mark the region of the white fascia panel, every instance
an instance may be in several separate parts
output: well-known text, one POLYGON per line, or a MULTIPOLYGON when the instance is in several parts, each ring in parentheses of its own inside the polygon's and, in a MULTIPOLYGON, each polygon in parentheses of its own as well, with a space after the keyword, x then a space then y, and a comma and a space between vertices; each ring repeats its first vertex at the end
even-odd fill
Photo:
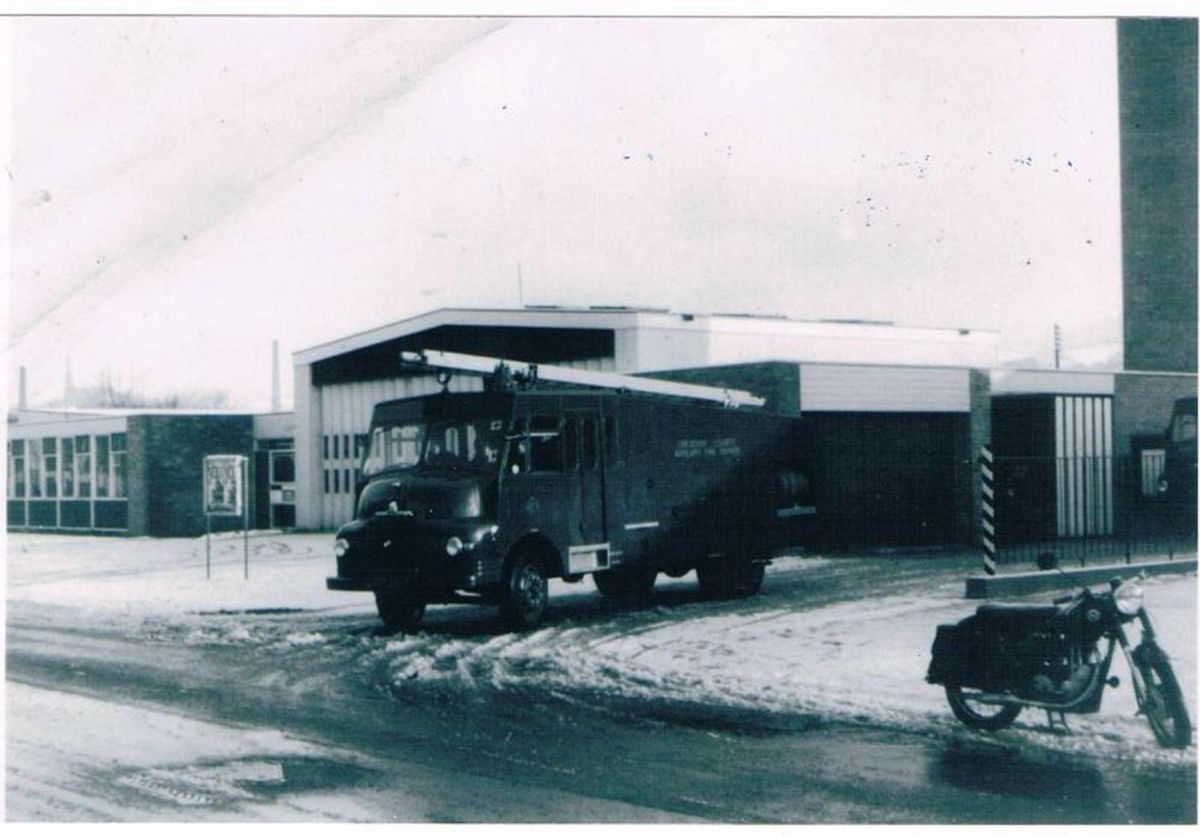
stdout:
POLYGON ((1022 369, 997 369, 990 373, 990 394, 1050 394, 1073 395, 1112 395, 1115 389, 1113 372, 1084 372, 1049 369, 1038 370, 1022 369))
POLYGON ((877 412, 966 413, 970 411, 970 374, 969 369, 805 364, 800 369, 801 413, 818 412, 877 412))

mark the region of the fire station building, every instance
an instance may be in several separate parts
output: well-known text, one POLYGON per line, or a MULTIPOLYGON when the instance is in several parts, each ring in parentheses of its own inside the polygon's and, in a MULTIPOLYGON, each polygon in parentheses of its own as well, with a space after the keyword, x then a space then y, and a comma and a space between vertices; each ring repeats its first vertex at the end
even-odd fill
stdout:
MULTIPOLYGON (((996 369, 997 338, 993 332, 907 327, 867 321, 801 321, 771 317, 674 313, 659 309, 542 307, 521 309, 443 309, 295 353, 295 412, 264 414, 138 410, 19 410, 9 415, 7 524, 10 529, 189 537, 204 532, 201 462, 206 454, 242 454, 250 461, 249 518, 252 527, 330 530, 353 518, 357 479, 373 408, 379 402, 437 392, 480 390, 483 378, 469 373, 438 374, 401 363, 401 351, 432 349, 743 389, 766 398, 766 409, 807 419, 816 438, 821 547, 964 545, 975 541, 980 505, 979 447, 992 442, 1001 455, 1043 454, 1144 457, 1146 491, 1151 491, 1162 460, 1161 439, 1177 401, 1196 395, 1196 374, 1167 372, 1093 372, 996 369)), ((1030 493, 1018 510, 1051 536, 1110 534, 1118 498, 1111 479, 1065 473, 1030 493)), ((217 517, 213 530, 241 524, 217 517)))

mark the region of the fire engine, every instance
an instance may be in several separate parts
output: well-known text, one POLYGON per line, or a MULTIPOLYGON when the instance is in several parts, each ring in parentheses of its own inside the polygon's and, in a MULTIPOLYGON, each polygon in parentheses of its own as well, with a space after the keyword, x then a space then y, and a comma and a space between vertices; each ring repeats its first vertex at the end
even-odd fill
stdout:
POLYGON ((577 582, 589 574, 602 595, 632 598, 648 596, 659 572, 678 578, 695 570, 701 590, 714 598, 757 594, 772 553, 802 543, 816 513, 810 484, 812 454, 799 417, 769 413, 762 399, 742 391, 444 352, 404 353, 402 361, 417 369, 436 370, 445 386, 453 373, 484 375, 483 391, 441 393, 381 403, 374 408, 355 519, 336 533, 337 575, 326 579, 330 590, 373 592, 380 617, 389 627, 409 631, 417 627, 429 603, 495 604, 512 628, 529 629, 540 623, 547 609, 549 579, 577 582))

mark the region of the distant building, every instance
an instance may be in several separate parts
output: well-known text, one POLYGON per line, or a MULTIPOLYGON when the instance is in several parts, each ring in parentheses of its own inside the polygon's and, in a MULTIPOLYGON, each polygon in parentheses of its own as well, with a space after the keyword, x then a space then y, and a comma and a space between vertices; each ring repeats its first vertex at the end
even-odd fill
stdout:
MULTIPOLYGON (((9 529, 73 532, 139 536, 197 536, 207 530, 202 501, 202 461, 205 455, 236 454, 250 458, 249 522, 253 527, 291 527, 295 524, 293 430, 290 414, 253 416, 249 414, 205 411, 126 409, 80 410, 25 409, 9 413, 7 451, 7 525, 9 529)), ((213 531, 242 526, 240 518, 212 517, 213 531)))

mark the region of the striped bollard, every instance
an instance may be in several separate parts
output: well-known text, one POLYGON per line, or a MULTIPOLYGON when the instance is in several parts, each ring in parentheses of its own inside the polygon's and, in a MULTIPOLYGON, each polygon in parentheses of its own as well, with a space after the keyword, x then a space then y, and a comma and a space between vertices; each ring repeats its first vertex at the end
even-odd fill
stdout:
POLYGON ((986 573, 993 576, 996 572, 996 558, 994 515, 994 487, 993 456, 989 446, 981 446, 982 523, 983 566, 986 573))

